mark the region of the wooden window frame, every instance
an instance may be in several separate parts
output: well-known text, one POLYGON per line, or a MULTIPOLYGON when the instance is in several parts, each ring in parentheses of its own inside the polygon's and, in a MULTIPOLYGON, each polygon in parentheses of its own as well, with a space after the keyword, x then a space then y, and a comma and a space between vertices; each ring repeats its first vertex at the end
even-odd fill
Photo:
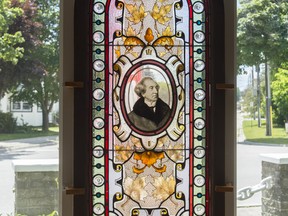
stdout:
MULTIPOLYGON (((90 215, 89 202, 89 163, 89 124, 87 110, 89 97, 88 76, 84 76, 85 72, 89 73, 89 63, 87 58, 89 20, 89 2, 78 0, 61 0, 61 63, 60 67, 61 75, 60 81, 62 85, 60 96, 60 165, 60 215, 90 215), (85 195, 69 195, 66 188, 84 188, 85 195), (68 82, 77 82, 81 82, 84 88, 72 88, 64 84, 68 82)), ((211 102, 212 106, 210 119, 211 135, 213 137, 210 150, 210 173, 213 178, 210 178, 211 196, 211 211, 210 215, 228 215, 226 216, 236 215, 236 207, 235 190, 231 193, 227 193, 215 192, 215 186, 224 186, 229 183, 236 186, 236 122, 235 91, 216 89, 217 84, 222 83, 235 84, 236 77, 235 62, 236 3, 236 1, 226 0, 211 0, 210 6, 211 34, 211 59, 213 59, 210 67, 211 75, 210 81, 212 98, 211 102)))

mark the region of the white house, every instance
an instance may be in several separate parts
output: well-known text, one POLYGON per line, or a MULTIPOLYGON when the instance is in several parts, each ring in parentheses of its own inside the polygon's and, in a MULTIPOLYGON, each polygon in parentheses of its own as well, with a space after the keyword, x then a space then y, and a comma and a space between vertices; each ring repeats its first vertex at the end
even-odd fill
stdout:
MULTIPOLYGON (((28 124, 30 126, 41 126, 42 124, 42 113, 41 108, 34 104, 32 106, 28 103, 23 101, 19 102, 14 102, 9 99, 9 95, 6 94, 0 101, 0 111, 6 113, 6 112, 10 112, 12 113, 14 118, 17 118, 17 124, 20 125, 28 124)), ((49 115, 49 123, 57 123, 57 119, 56 116, 58 115, 59 109, 59 103, 55 103, 53 107, 52 111, 49 115)))

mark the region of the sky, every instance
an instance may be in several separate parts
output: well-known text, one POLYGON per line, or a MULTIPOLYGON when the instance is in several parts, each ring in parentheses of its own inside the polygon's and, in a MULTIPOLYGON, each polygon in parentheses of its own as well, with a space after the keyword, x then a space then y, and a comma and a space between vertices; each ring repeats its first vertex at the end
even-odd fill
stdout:
MULTIPOLYGON (((245 74, 241 75, 237 75, 237 88, 241 89, 239 90, 242 91, 247 88, 249 81, 249 76, 251 76, 250 74, 245 74)), ((251 77, 250 78, 251 81, 251 77)))

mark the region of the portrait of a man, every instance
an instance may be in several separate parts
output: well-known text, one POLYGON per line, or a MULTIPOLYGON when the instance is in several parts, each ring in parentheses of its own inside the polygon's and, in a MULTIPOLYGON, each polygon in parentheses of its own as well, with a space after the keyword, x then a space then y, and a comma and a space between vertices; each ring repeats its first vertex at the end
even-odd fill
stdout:
POLYGON ((159 90, 160 86, 153 78, 149 77, 144 77, 134 88, 135 93, 140 97, 135 103, 132 111, 128 115, 130 122, 138 129, 142 131, 149 132, 155 131, 161 129, 167 122, 170 116, 171 112, 169 105, 159 98, 159 90))

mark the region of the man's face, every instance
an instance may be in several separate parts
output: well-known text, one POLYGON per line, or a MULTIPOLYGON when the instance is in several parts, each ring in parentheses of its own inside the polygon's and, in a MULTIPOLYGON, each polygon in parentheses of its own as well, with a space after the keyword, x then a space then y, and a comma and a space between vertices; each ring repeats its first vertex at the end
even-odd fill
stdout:
POLYGON ((158 97, 159 86, 155 81, 151 80, 147 79, 149 80, 145 80, 143 84, 145 85, 146 89, 145 93, 142 94, 143 97, 147 100, 152 102, 157 101, 158 97))

